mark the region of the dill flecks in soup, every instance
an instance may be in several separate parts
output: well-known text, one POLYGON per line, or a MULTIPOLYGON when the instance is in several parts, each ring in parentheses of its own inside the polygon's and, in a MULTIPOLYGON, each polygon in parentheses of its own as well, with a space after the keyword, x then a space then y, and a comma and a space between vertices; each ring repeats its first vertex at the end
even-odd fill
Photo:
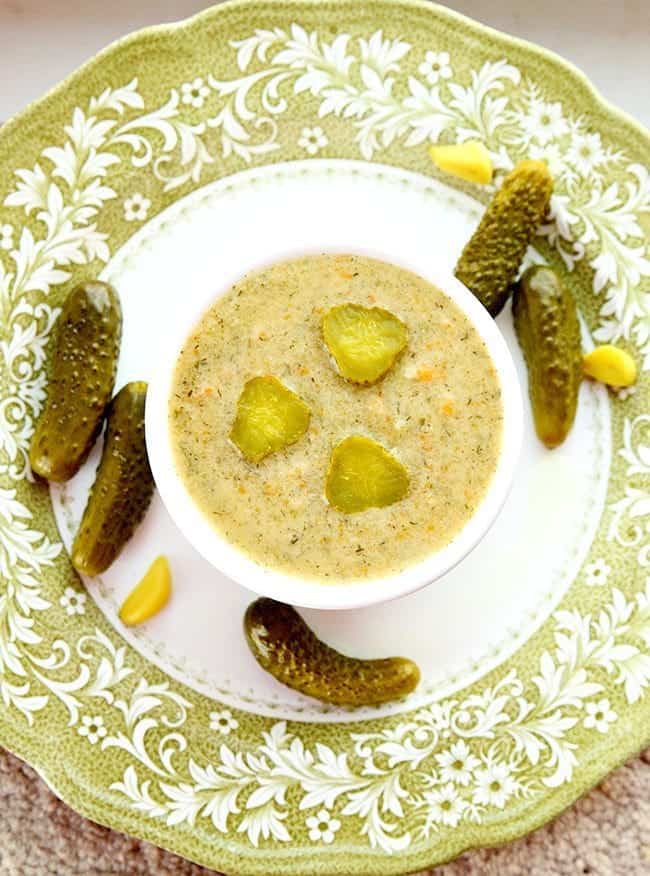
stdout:
MULTIPOLYGON (((245 276, 204 314, 180 353, 170 399, 170 426, 177 468, 194 500, 221 535, 260 564, 292 575, 333 581, 377 577, 398 572, 447 545, 474 513, 495 471, 502 438, 502 405, 499 379, 488 351, 470 321, 446 295, 419 276, 391 264, 352 255, 316 255, 282 262, 245 276), (372 483, 373 494, 390 496, 390 504, 376 504, 354 495, 341 502, 328 501, 334 448, 355 446, 373 452, 373 472, 401 478, 396 492, 372 483), (324 338, 331 312, 335 329, 342 319, 370 319, 373 332, 401 332, 388 356, 376 350, 373 384, 346 379, 340 365, 356 352, 348 324, 344 347, 324 338), (264 426, 256 400, 271 407, 271 434, 245 433, 246 415, 264 426), (282 437, 283 416, 288 425, 287 441, 282 437), (354 436, 365 436, 369 441, 346 441, 354 436), (245 452, 251 437, 255 452, 245 452)), ((362 459, 352 458, 346 471, 360 471, 362 459)))

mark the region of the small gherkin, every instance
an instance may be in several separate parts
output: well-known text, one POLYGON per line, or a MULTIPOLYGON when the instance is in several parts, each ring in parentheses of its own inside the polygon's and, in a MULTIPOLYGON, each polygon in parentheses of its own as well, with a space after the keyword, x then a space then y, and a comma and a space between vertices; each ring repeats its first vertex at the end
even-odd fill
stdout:
POLYGON ((82 573, 93 577, 106 570, 116 558, 144 516, 153 495, 154 483, 146 452, 144 416, 147 384, 143 382, 132 382, 124 386, 113 399, 109 407, 102 455, 93 484, 71 552, 73 566, 82 573))
POLYGON ((528 269, 515 288, 513 304, 514 326, 527 364, 529 392, 537 435, 547 447, 554 448, 563 442, 571 429, 576 415, 579 391, 583 375, 580 325, 574 297, 551 268, 539 265, 528 269))
POLYGON ((114 289, 106 283, 95 281, 80 285, 71 291, 64 304, 57 325, 57 334, 47 398, 31 440, 29 456, 32 471, 52 482, 67 481, 76 474, 87 457, 100 431, 105 411, 112 394, 120 346, 122 319, 120 301, 114 289))
POLYGON ((486 210, 476 230, 466 245, 455 268, 455 276, 468 287, 494 317, 500 313, 508 299, 528 246, 547 214, 553 189, 553 181, 545 162, 525 159, 519 163, 505 178, 486 210))
POLYGON ((250 648, 259 665, 285 685, 304 694, 328 703, 345 706, 375 705, 404 697, 415 689, 421 677, 417 664, 406 658, 396 657, 371 660, 362 660, 343 655, 319 640, 292 606, 266 598, 259 598, 248 607, 244 621, 245 634, 250 648))

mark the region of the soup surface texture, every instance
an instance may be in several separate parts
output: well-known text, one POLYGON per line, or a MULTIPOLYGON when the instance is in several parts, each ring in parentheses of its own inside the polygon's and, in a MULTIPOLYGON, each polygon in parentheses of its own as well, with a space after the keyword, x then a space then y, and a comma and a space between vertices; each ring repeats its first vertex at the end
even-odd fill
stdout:
POLYGON ((237 548, 266 567, 302 577, 334 581, 378 577, 399 572, 443 547, 459 532, 481 502, 495 470, 502 439, 502 403, 498 376, 484 343, 464 314, 445 294, 420 277, 400 267, 355 255, 314 255, 279 263, 247 275, 209 308, 187 340, 177 363, 170 400, 169 421, 177 468, 189 492, 217 531, 237 548), (384 379, 369 387, 353 385, 340 377, 322 338, 322 317, 331 306, 348 302, 384 308, 399 317, 408 327, 408 346, 384 379), (332 448, 353 433, 367 435, 387 448, 407 468, 410 481, 407 497, 386 507, 346 515, 327 505, 325 483, 332 448), (312 411, 309 430, 294 444, 254 464, 247 462, 228 438, 245 381, 257 375, 274 375, 303 399, 312 411))

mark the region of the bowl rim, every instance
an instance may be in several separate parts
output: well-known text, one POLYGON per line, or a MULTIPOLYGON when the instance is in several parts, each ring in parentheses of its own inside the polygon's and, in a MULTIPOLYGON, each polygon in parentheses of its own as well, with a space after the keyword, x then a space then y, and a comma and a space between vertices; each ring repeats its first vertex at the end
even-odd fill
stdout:
POLYGON ((153 369, 146 400, 145 421, 146 444, 153 476, 162 501, 176 526, 193 547, 220 572, 256 594, 301 607, 326 610, 354 609, 382 603, 408 595, 438 580, 462 561, 481 541, 496 520, 511 489, 523 442, 523 400, 517 370, 504 337, 493 318, 466 286, 451 273, 437 268, 428 255, 418 264, 364 248, 327 247, 323 249, 292 249, 246 265, 237 276, 227 278, 193 307, 185 308, 176 325, 165 351, 153 369), (182 347, 209 307, 242 276, 279 262, 314 254, 340 255, 349 254, 385 261, 421 276, 449 297, 468 318, 485 344, 494 364, 500 384, 503 409, 502 442, 496 468, 483 499, 464 526, 446 546, 396 574, 336 582, 303 578, 263 566, 224 538, 211 524, 192 497, 175 465, 168 419, 169 402, 175 368, 182 347))

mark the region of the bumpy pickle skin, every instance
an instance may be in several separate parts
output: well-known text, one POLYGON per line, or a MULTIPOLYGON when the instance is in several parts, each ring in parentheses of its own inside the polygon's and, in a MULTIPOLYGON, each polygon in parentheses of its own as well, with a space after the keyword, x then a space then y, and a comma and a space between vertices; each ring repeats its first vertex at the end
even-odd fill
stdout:
POLYGON ((582 376, 582 358, 580 326, 575 299, 552 269, 544 266, 534 266, 525 272, 515 289, 513 304, 514 326, 527 364, 529 392, 537 436, 549 448, 557 447, 566 439, 575 419, 582 376))
POLYGON ((323 318, 322 327, 324 340, 341 376, 352 382, 363 385, 373 384, 385 376, 392 367, 408 343, 408 329, 400 319, 385 309, 377 307, 368 308, 358 304, 347 303, 330 308, 323 318))
POLYGON ((144 413, 147 384, 143 382, 133 382, 124 386, 113 399, 109 408, 102 455, 82 519, 72 547, 72 563, 79 572, 94 577, 106 570, 117 557, 143 518, 153 495, 154 483, 148 460, 145 443, 144 413))
POLYGON ((319 640, 292 606, 261 597, 248 607, 244 621, 246 639, 253 655, 261 667, 281 683, 301 693, 329 704, 355 707, 380 704, 403 698, 416 689, 420 679, 420 673, 416 664, 407 658, 397 657, 372 660, 361 660, 343 655, 319 640))
POLYGON ((494 317, 500 313, 507 301, 528 246, 547 215, 553 190, 553 181, 545 162, 530 160, 519 162, 505 178, 486 210, 476 230, 464 248, 455 269, 455 276, 468 287, 494 317))
POLYGON ((331 506, 345 514, 358 513, 373 507, 385 507, 404 498, 408 494, 409 478, 407 470, 395 457, 380 444, 365 436, 353 435, 343 440, 333 449, 326 479, 326 497, 331 506))
POLYGON ((230 435, 230 439, 249 462, 258 463, 269 455, 285 448, 299 440, 308 429, 310 420, 310 409, 302 399, 272 375, 266 375, 253 378, 246 382, 238 401, 236 416, 230 435))
POLYGON ((76 474, 87 457, 99 433, 105 411, 112 395, 120 345, 122 318, 120 302, 115 290, 107 284, 97 281, 77 286, 67 297, 58 320, 56 340, 46 402, 39 418, 31 441, 29 456, 32 470, 42 477, 55 482, 67 481, 76 474))

